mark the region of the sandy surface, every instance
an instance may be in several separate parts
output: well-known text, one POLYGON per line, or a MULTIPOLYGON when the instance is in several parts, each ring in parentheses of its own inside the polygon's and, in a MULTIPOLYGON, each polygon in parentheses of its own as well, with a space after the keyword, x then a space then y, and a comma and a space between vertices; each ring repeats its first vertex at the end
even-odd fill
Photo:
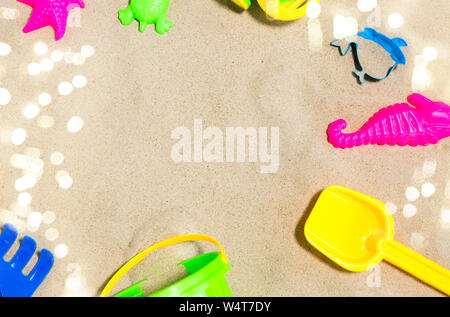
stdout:
MULTIPOLYGON (((435 296, 441 294, 383 261, 370 272, 352 273, 344 271, 309 246, 303 235, 303 226, 319 192, 329 185, 340 184, 377 198, 391 206, 399 241, 446 267, 450 267, 449 219, 450 199, 449 157, 450 140, 443 140, 438 145, 418 148, 406 147, 370 146, 338 151, 327 142, 326 130, 329 123, 343 117, 353 132, 382 107, 405 101, 410 92, 419 91, 433 99, 450 103, 448 0, 427 2, 415 0, 379 1, 376 11, 359 12, 354 1, 322 1, 322 13, 315 21, 307 18, 288 23, 269 22, 256 3, 246 12, 241 12, 224 0, 172 1, 168 15, 175 27, 162 37, 150 25, 145 33, 139 33, 137 23, 122 27, 117 18, 117 10, 126 7, 127 1, 86 0, 87 7, 73 21, 64 40, 55 43, 53 30, 47 28, 25 35, 21 32, 32 9, 13 0, 1 2, 0 41, 9 44, 12 52, 0 58, 0 86, 9 90, 12 100, 0 109, 1 150, 0 155, 0 223, 12 222, 58 256, 53 269, 35 296, 97 296, 108 279, 126 260, 149 245, 178 234, 201 233, 213 236, 223 244, 232 266, 227 278, 235 296, 435 296), (176 141, 170 137, 176 127, 185 127, 194 132, 194 118, 202 119, 203 127, 279 127, 279 167, 276 173, 260 173, 260 162, 229 163, 211 162, 174 163, 170 154, 176 141), (359 85, 352 73, 354 60, 349 56, 341 57, 329 43, 335 39, 333 20, 338 13, 353 18, 361 29, 369 24, 392 37, 402 36, 410 45, 404 49, 408 64, 397 68, 387 80, 359 85), (26 190, 33 200, 25 207, 18 205, 17 179, 30 172, 30 166, 18 168, 13 154, 22 154, 35 158, 38 176, 36 184, 26 190), (33 76, 29 74, 29 64, 53 56, 57 61, 57 50, 65 53, 63 61, 55 62, 52 70, 33 76), (25 105, 36 103, 43 91, 53 96, 50 105, 39 106, 40 114, 28 120, 24 115, 25 105), (71 82, 76 74, 86 77, 87 85, 63 96, 57 91, 61 82, 71 82), (428 45, 437 49, 438 57, 424 65, 419 56, 428 45), (69 133, 66 125, 73 116, 81 117, 85 125, 76 133, 69 133), (388 15, 398 11, 404 18, 404 24, 395 30, 388 25, 388 15), (16 134, 15 145, 10 142, 16 128, 24 128, 28 136, 24 141, 16 134), (56 166, 50 161, 54 152, 63 153, 64 161, 56 166), (37 41, 50 48, 40 57, 34 50, 37 41), (83 59, 80 50, 86 55, 90 46, 96 52, 83 59)), ((188 243, 155 253, 125 276, 115 291, 147 277, 150 281, 148 289, 155 290, 177 279, 183 273, 174 266, 178 261, 216 248, 204 243, 188 243)), ((378 67, 386 62, 385 56, 370 49, 365 58, 378 67)), ((23 203, 29 195, 18 198, 23 203)))

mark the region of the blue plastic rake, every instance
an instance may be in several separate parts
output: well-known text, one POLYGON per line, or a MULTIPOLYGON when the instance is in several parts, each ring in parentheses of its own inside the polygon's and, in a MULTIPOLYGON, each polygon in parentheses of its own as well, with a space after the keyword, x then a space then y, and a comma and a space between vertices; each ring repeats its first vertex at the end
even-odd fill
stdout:
POLYGON ((23 237, 21 245, 10 261, 6 262, 4 258, 6 254, 10 249, 16 240, 18 235, 17 229, 12 224, 5 224, 2 232, 0 236, 0 297, 31 297, 43 281, 53 266, 54 260, 53 254, 49 250, 45 249, 41 250, 39 259, 31 271, 28 275, 24 275, 22 271, 34 254, 37 246, 35 240, 28 236, 23 237))

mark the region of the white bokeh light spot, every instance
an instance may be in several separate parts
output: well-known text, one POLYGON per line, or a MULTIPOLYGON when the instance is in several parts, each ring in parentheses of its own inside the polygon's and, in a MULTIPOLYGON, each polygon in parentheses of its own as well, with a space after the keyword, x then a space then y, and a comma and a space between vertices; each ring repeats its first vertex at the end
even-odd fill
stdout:
POLYGON ((387 202, 385 205, 385 207, 389 210, 391 214, 393 214, 397 212, 397 207, 394 203, 390 202, 387 202))
POLYGON ((0 106, 4 106, 8 104, 11 100, 11 96, 9 91, 5 88, 0 88, 0 106))
POLYGON ((28 225, 32 227, 39 227, 42 222, 43 218, 42 214, 39 212, 36 211, 31 213, 30 214, 28 217, 28 225))
POLYGON ((433 61, 434 60, 438 57, 438 53, 436 48, 429 46, 430 47, 425 47, 422 52, 422 54, 425 60, 429 62, 433 61))
POLYGON ((403 208, 403 214, 405 218, 410 218, 414 216, 416 214, 417 210, 416 206, 415 206, 411 204, 405 204, 403 208))
POLYGON ((76 133, 80 131, 83 127, 84 126, 84 122, 82 118, 78 116, 74 116, 68 121, 67 126, 68 131, 72 133, 76 133))
POLYGON ((50 104, 52 100, 52 99, 51 95, 47 93, 41 93, 38 98, 38 103, 42 106, 46 106, 50 104))
POLYGON ((28 104, 24 107, 23 112, 24 116, 28 119, 32 119, 36 117, 40 113, 40 109, 37 105, 33 104, 28 104))
POLYGON ((32 199, 32 198, 31 194, 27 193, 28 192, 23 192, 18 195, 18 200, 17 198, 18 203, 22 206, 27 206, 31 203, 32 199))
POLYGON ((35 174, 29 173, 17 179, 16 180, 14 186, 17 191, 23 191, 31 188, 35 186, 37 182, 37 177, 35 174))
POLYGON ((306 15, 310 18, 318 18, 321 12, 321 8, 320 4, 316 1, 310 1, 307 6, 306 13, 306 15))
POLYGON ((47 58, 45 58, 41 60, 40 64, 42 71, 47 72, 52 71, 54 67, 54 63, 51 59, 47 58))
POLYGON ((7 43, 1 42, 0 43, 0 56, 5 56, 9 55, 11 51, 11 47, 7 43))
POLYGON ((45 235, 46 239, 50 241, 55 241, 59 236, 59 231, 55 228, 50 228, 46 230, 45 235))
POLYGON ((64 57, 64 53, 63 52, 59 50, 56 50, 51 53, 51 58, 53 61, 54 62, 58 62, 62 61, 64 57))
POLYGON ((399 13, 393 13, 388 16, 388 25, 392 28, 399 28, 404 25, 404 20, 403 16, 399 13))
POLYGON ((81 65, 85 62, 86 58, 86 56, 85 58, 82 54, 78 53, 75 53, 73 56, 73 64, 76 65, 81 65))
POLYGON ((56 216, 54 212, 50 211, 45 211, 43 215, 43 222, 46 224, 50 224, 54 222, 56 218, 56 216))
POLYGON ((60 258, 64 258, 68 253, 68 246, 62 243, 57 245, 56 246, 54 250, 55 256, 55 257, 60 258))
POLYGON ((60 187, 64 189, 67 189, 71 187, 73 183, 73 181, 71 177, 66 171, 62 170, 56 173, 55 177, 60 187))
POLYGON ((37 42, 34 46, 34 50, 35 54, 39 55, 40 56, 45 55, 48 51, 48 45, 42 42, 37 42))
POLYGON ((442 212, 441 216, 443 221, 443 222, 448 223, 450 223, 450 209, 444 209, 442 212))
POLYGON ((36 76, 40 74, 42 70, 42 68, 41 64, 33 62, 28 65, 28 73, 32 76, 36 76))
POLYGON ((410 186, 409 185, 406 189, 406 192, 405 192, 407 200, 412 202, 417 200, 420 196, 420 192, 419 191, 416 187, 410 186))
POLYGON ((87 80, 85 76, 79 75, 75 75, 72 81, 72 83, 75 88, 81 88, 87 85, 87 80))
POLYGON ((377 0, 358 0, 357 5, 358 9, 362 12, 368 12, 374 9, 377 5, 377 0))
POLYGON ((63 163, 64 159, 64 155, 62 153, 58 152, 51 153, 50 160, 53 165, 59 165, 63 163))
POLYGON ((354 35, 358 32, 358 22, 355 18, 351 17, 347 17, 343 15, 339 14, 338 14, 334 17, 333 22, 333 32, 336 39, 354 35))
POLYGON ((83 45, 81 48, 81 55, 86 58, 90 57, 95 54, 95 50, 92 46, 88 45, 83 45))
POLYGON ((73 91, 73 87, 71 83, 64 81, 59 84, 58 89, 59 94, 64 96, 68 95, 73 91))
POLYGON ((432 196, 435 192, 435 186, 431 183, 427 182, 423 184, 421 188, 422 195, 427 198, 432 196))
POLYGON ((26 139, 27 135, 26 131, 22 128, 17 128, 12 132, 11 139, 12 144, 17 145, 19 145, 23 143, 26 139))

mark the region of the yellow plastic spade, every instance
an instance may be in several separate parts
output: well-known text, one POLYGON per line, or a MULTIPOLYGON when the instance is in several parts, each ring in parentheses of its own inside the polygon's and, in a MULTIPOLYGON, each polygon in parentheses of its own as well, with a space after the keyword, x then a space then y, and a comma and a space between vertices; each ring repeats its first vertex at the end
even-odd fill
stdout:
POLYGON ((332 186, 327 188, 322 192, 309 217, 306 222, 304 231, 307 240, 317 249, 339 265, 348 270, 358 272, 368 270, 384 259, 444 293, 450 296, 450 271, 394 240, 394 222, 389 210, 378 200, 363 194, 341 186, 332 186))

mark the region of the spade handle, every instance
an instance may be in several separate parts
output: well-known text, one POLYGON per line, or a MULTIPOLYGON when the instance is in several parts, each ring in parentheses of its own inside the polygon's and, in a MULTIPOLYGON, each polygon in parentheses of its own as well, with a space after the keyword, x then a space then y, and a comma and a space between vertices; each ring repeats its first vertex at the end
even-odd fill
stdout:
POLYGON ((382 252, 385 254, 384 259, 390 263, 400 268, 433 287, 450 296, 450 271, 447 269, 421 255, 400 243, 394 240, 385 240, 381 245, 382 252))

